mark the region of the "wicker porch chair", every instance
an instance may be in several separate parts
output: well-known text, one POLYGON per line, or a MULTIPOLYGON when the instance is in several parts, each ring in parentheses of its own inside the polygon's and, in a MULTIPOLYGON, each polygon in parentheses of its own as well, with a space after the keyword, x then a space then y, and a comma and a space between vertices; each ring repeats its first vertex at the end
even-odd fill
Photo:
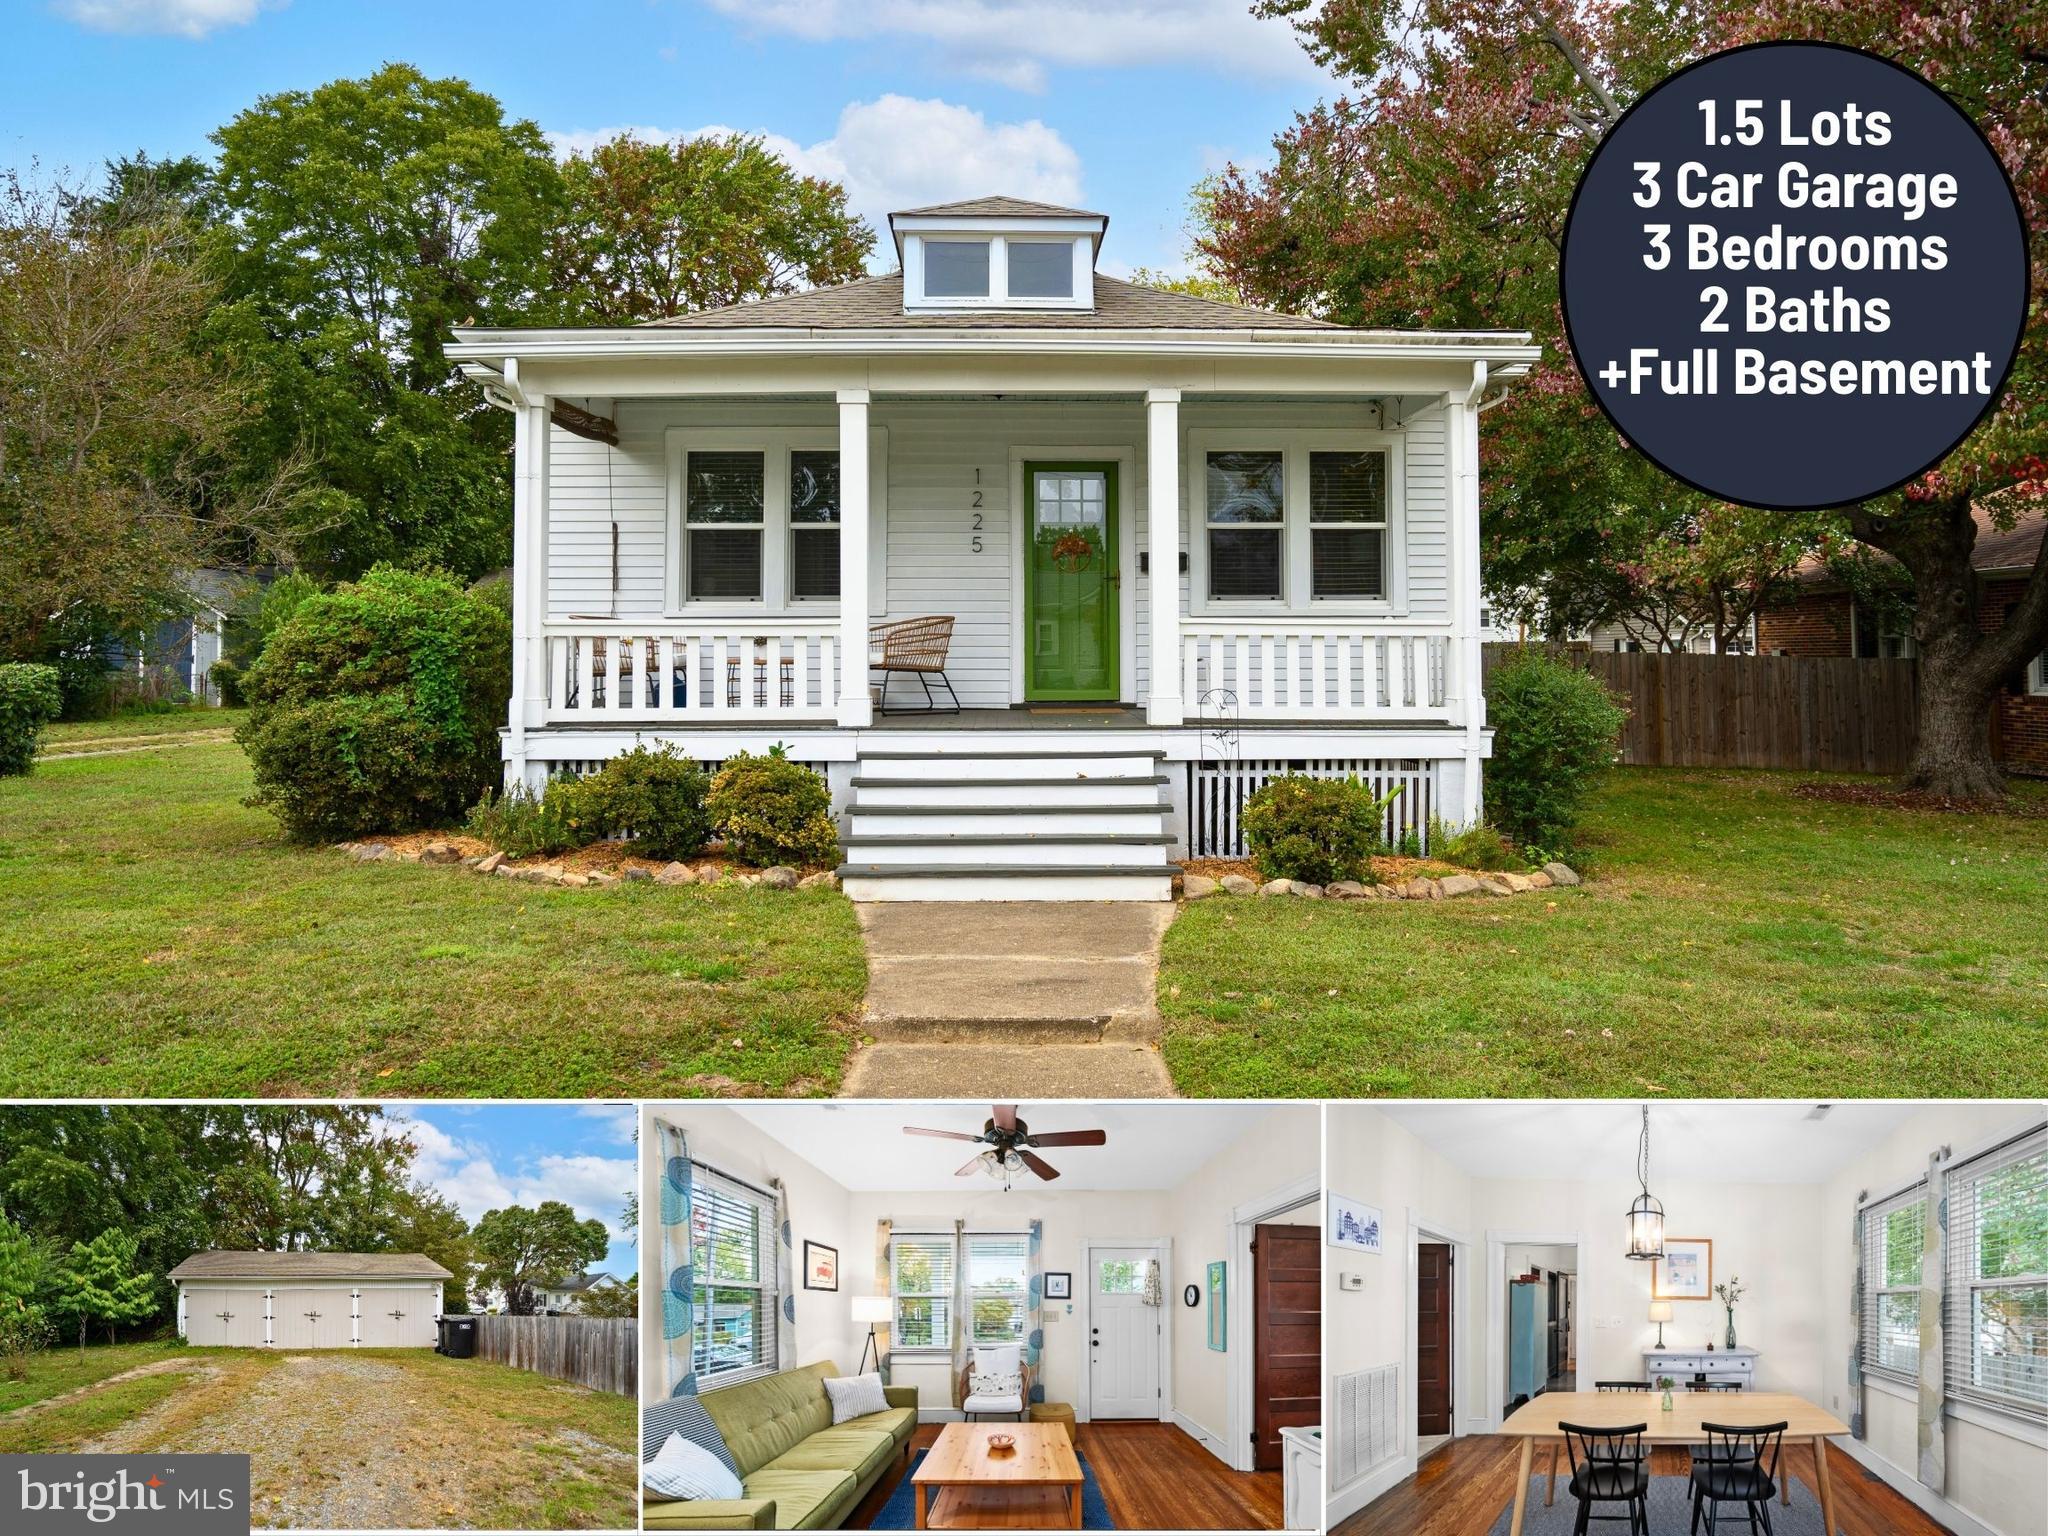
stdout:
POLYGON ((961 713, 961 705, 944 670, 955 621, 953 616, 926 616, 870 626, 870 671, 882 673, 875 706, 880 714, 920 712, 961 713), (910 673, 922 684, 927 702, 923 709, 888 709, 887 690, 893 673, 910 673), (930 679, 935 675, 951 700, 951 709, 938 707, 930 679))

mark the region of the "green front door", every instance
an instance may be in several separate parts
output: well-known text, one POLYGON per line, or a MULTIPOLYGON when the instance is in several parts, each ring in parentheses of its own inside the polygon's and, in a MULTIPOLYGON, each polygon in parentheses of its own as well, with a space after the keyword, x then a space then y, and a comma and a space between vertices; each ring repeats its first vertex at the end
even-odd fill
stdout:
POLYGON ((1028 514, 1025 577, 1026 700, 1116 700, 1119 696, 1117 526, 1117 466, 1113 463, 1026 463, 1024 470, 1028 514))

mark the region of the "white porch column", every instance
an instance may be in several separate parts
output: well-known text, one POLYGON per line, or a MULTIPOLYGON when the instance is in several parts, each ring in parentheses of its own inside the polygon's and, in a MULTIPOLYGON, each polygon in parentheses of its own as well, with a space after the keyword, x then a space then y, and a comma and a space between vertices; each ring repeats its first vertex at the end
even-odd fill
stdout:
POLYGON ((1453 682, 1461 708, 1463 780, 1457 815, 1458 825, 1476 824, 1482 812, 1481 769, 1485 719, 1480 622, 1480 516, 1477 407, 1486 379, 1486 364, 1475 361, 1470 387, 1450 392, 1447 401, 1447 447, 1450 460, 1450 513, 1452 554, 1453 682))
POLYGON ((870 501, 869 390, 855 389, 838 391, 840 474, 840 680, 836 720, 843 728, 863 728, 873 724, 868 670, 870 501))
POLYGON ((1179 561, 1180 481, 1178 415, 1180 389, 1153 389, 1146 392, 1148 497, 1146 539, 1148 575, 1150 670, 1146 720, 1152 725, 1173 726, 1184 721, 1179 602, 1179 561))
POLYGON ((547 537, 549 402, 545 396, 529 396, 515 411, 512 612, 513 641, 511 697, 508 712, 509 736, 505 780, 507 788, 526 779, 526 729, 546 723, 548 677, 545 632, 547 604, 547 537))

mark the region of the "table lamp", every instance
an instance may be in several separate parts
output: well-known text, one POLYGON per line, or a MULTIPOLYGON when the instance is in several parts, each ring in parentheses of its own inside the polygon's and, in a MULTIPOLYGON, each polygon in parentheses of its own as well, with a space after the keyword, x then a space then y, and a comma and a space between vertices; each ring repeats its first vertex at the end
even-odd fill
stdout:
POLYGON ((1649 1320, 1656 1323, 1659 1329, 1656 1347, 1660 1350, 1665 1348, 1662 1331, 1663 1325, 1672 1319, 1673 1311, 1671 1303, 1663 1301, 1654 1301, 1650 1304, 1648 1316, 1649 1320))
POLYGON ((874 1351, 876 1362, 879 1369, 879 1354, 874 1325, 880 1322, 890 1320, 892 1304, 889 1297, 856 1296, 851 1299, 851 1318, 855 1323, 866 1322, 870 1325, 859 1371, 854 1374, 865 1374, 870 1349, 874 1351))

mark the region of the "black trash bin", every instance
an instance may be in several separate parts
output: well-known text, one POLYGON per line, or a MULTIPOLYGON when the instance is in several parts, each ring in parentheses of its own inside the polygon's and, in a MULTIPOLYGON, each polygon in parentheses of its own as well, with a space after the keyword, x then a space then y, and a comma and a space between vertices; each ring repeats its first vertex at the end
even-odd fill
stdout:
POLYGON ((477 1321, 474 1317, 460 1316, 442 1319, 443 1339, 440 1351, 451 1358, 463 1359, 474 1358, 477 1348, 477 1321))

